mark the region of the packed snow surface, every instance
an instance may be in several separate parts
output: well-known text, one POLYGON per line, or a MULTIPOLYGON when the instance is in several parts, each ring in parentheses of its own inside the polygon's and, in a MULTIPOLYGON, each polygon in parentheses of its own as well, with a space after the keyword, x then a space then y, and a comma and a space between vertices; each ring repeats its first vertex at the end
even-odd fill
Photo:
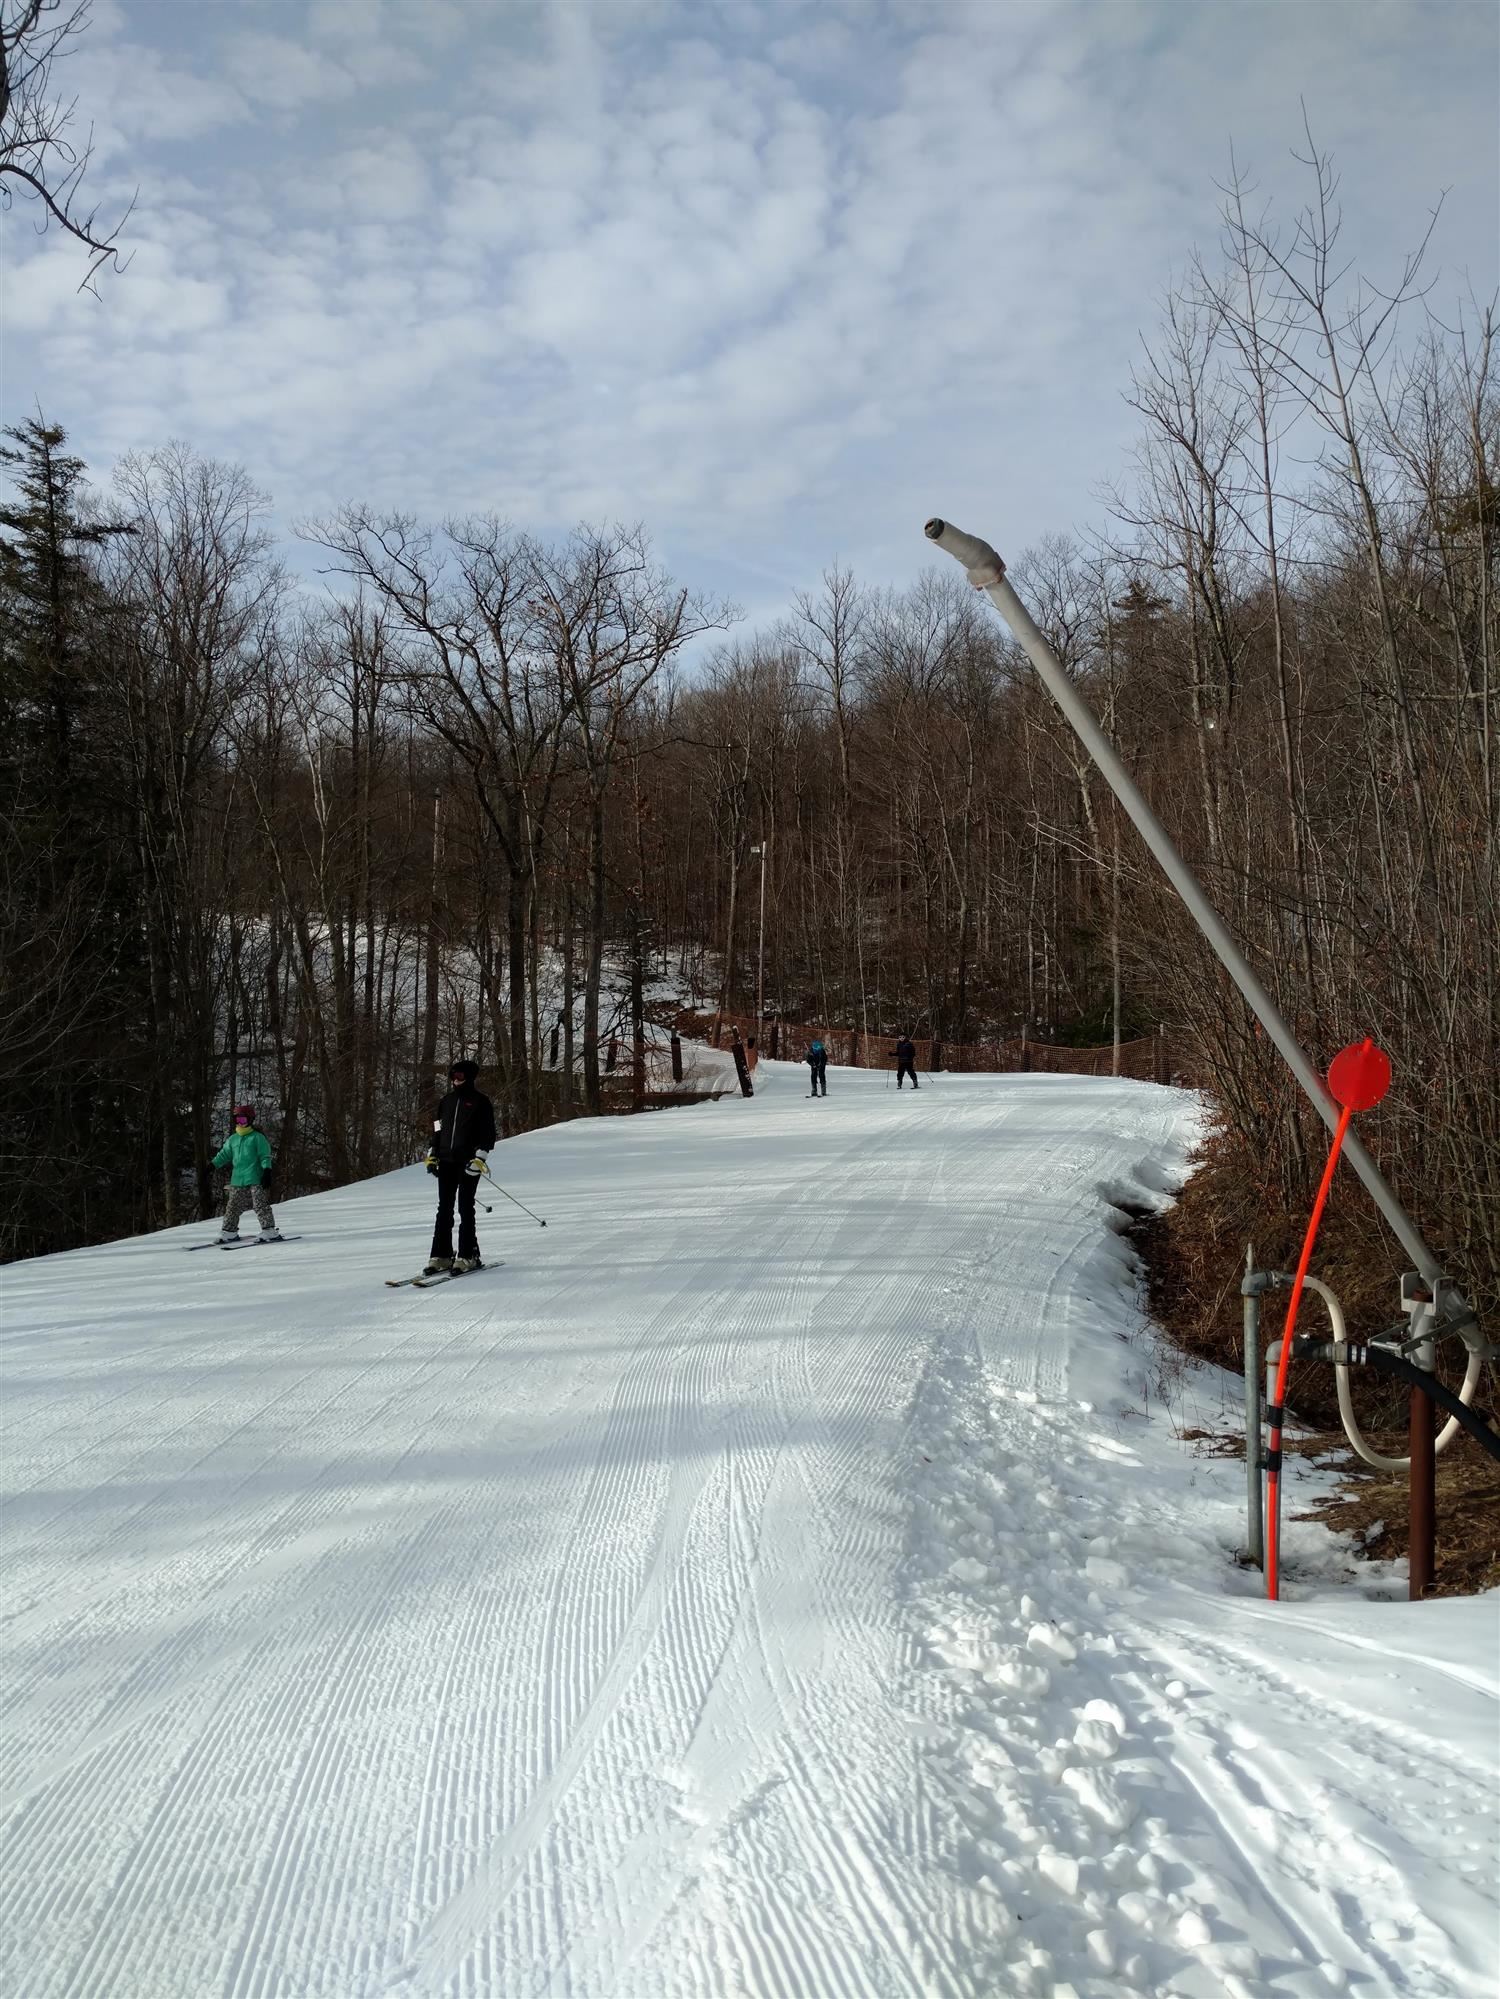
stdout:
POLYGON ((1142 1085, 1062 1077, 928 1078, 919 1096, 843 1069, 814 1103, 798 1069, 764 1064, 757 1099, 536 1133, 496 1150, 497 1175, 550 1224, 543 1232, 496 1195, 480 1240, 505 1266, 426 1292, 382 1288, 425 1254, 432 1184, 416 1169, 278 1209, 299 1243, 184 1256, 189 1228, 9 1268, 4 1281, 4 1851, 0 1858, 0 1990, 19 1999, 823 1998, 875 1995, 1480 1995, 1497 1990, 1495 1600, 1411 1606, 1312 1523, 1289 1529, 1289 1602, 1270 1606, 1232 1558, 1242 1535, 1243 1466, 1199 1453, 1184 1428, 1234 1425, 1233 1384, 1200 1372, 1164 1385, 1118 1203, 1158 1203, 1180 1179, 1199 1113, 1192 1098, 1142 1085))

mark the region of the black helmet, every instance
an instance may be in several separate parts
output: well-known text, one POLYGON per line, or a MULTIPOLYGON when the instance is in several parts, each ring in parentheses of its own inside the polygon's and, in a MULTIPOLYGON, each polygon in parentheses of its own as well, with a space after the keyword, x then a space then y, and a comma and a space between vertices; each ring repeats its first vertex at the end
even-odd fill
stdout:
POLYGON ((473 1060, 461 1059, 451 1063, 448 1071, 450 1082, 460 1078, 466 1086, 471 1085, 476 1081, 479 1072, 477 1064, 473 1060))

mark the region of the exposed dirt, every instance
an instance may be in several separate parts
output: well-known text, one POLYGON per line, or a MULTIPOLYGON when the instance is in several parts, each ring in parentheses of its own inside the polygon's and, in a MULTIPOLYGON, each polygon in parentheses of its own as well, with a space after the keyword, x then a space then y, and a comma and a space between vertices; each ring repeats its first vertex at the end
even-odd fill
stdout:
MULTIPOLYGON (((1257 1268, 1294 1268, 1305 1218, 1269 1221, 1260 1189, 1224 1137, 1211 1138, 1179 1201, 1164 1214, 1139 1217, 1128 1232, 1143 1260, 1153 1318, 1184 1351, 1238 1373, 1243 1367, 1241 1283, 1249 1241, 1254 1240, 1257 1268)), ((1288 1383, 1287 1407, 1311 1432, 1290 1447, 1322 1458, 1339 1473, 1339 1488, 1312 1511, 1337 1529, 1364 1533, 1383 1522, 1364 1543, 1364 1553, 1385 1560, 1407 1553, 1407 1497, 1405 1475, 1373 1472, 1347 1447, 1338 1418, 1332 1369, 1319 1363, 1295 1364, 1288 1383)), ((1462 1434, 1437 1460, 1437 1545, 1435 1595, 1465 1594, 1500 1586, 1500 1464, 1462 1434)), ((1357 1184, 1332 1203, 1319 1238, 1315 1269, 1341 1298, 1352 1338, 1384 1331, 1395 1319, 1400 1256, 1357 1184)), ((1371 1441, 1390 1455, 1405 1455, 1406 1391, 1367 1372, 1354 1374, 1355 1408, 1371 1441)), ((1262 1316, 1262 1342, 1280 1339, 1287 1294, 1269 1295, 1262 1316)), ((1243 1440, 1232 1434, 1194 1433, 1197 1449, 1243 1456, 1243 1440)), ((1456 1387, 1463 1361, 1456 1342, 1439 1357, 1442 1377, 1456 1387)), ((1327 1327, 1320 1303, 1309 1297, 1303 1304, 1302 1331, 1327 1327)), ((1489 1369, 1475 1402, 1493 1411, 1500 1391, 1489 1369)))
MULTIPOLYGON (((1471 1594, 1500 1586, 1500 1466, 1467 1437, 1459 1437, 1436 1461, 1436 1580, 1431 1595, 1471 1594)), ((1367 1467, 1346 1448, 1338 1464, 1341 1489, 1311 1511, 1336 1530, 1353 1530, 1362 1540, 1362 1553, 1383 1559, 1404 1558, 1408 1551, 1407 1487, 1404 1474, 1377 1472, 1367 1467)), ((1405 1435, 1395 1432, 1370 1440, 1389 1455, 1405 1453, 1405 1435)))

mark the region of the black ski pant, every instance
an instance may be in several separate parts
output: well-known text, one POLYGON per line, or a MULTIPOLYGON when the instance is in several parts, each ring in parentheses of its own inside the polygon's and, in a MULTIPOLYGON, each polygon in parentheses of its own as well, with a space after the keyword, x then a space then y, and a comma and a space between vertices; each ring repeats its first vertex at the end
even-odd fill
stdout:
POLYGON ((440 1164, 438 1174, 438 1206, 430 1255, 434 1258, 454 1256, 452 1227, 455 1195, 458 1203, 459 1227, 458 1256, 466 1258, 478 1257, 475 1210, 478 1176, 468 1174, 463 1165, 440 1164))
POLYGON ((811 1094, 815 1096, 820 1094, 826 1097, 826 1062, 810 1064, 811 1074, 811 1094))
POLYGON ((902 1087, 906 1077, 910 1077, 914 1088, 919 1088, 913 1059, 902 1058, 898 1061, 897 1076, 898 1088, 902 1087))

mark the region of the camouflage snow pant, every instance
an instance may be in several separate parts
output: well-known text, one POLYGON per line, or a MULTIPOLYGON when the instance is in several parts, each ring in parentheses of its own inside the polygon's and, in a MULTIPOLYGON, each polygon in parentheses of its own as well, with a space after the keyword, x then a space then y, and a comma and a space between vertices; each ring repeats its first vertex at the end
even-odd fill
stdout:
POLYGON ((258 1185, 252 1187, 231 1187, 222 1227, 222 1234, 237 1235, 241 1218, 247 1207, 253 1203, 256 1218, 263 1233, 270 1233, 276 1226, 271 1202, 264 1188, 258 1185))

